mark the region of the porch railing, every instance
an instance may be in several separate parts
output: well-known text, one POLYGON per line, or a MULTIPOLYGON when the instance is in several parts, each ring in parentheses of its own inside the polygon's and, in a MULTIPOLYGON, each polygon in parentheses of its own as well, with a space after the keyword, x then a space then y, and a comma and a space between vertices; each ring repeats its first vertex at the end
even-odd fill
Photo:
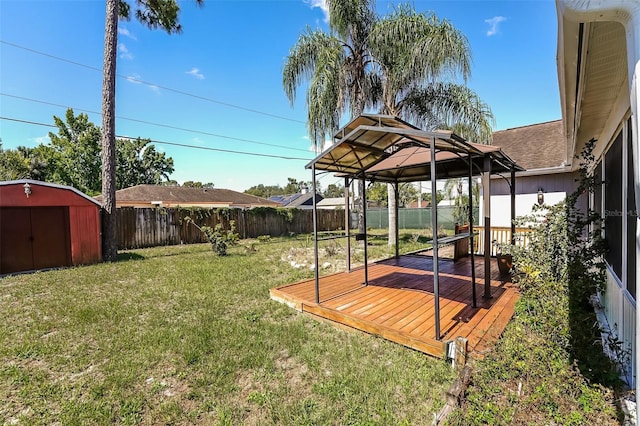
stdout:
MULTIPOLYGON (((500 245, 505 244, 509 244, 511 241, 511 227, 491 227, 491 256, 496 256, 500 245)), ((484 240, 485 236, 484 231, 484 226, 474 226, 474 231, 478 232, 474 240, 474 253, 481 255, 484 255, 484 240)), ((532 231, 528 228, 516 228, 516 245, 520 247, 527 247, 529 243, 529 232, 532 231)))

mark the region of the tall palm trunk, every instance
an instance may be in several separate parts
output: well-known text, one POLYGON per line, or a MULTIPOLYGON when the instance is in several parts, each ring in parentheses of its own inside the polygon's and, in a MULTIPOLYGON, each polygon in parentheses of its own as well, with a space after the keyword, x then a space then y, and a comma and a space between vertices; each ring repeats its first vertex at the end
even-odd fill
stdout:
POLYGON ((117 32, 119 0, 107 0, 105 32, 103 82, 102 94, 103 98, 102 109, 102 176, 103 218, 102 234, 103 258, 107 261, 113 261, 117 258, 116 209, 115 190, 116 186, 115 135, 115 89, 117 50, 117 32))

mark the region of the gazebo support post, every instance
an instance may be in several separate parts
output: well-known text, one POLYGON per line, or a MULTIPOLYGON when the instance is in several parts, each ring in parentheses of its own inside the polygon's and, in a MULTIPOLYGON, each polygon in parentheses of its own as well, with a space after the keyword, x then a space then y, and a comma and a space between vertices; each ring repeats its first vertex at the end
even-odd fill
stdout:
POLYGON ((350 205, 349 182, 349 178, 345 177, 344 191, 345 201, 345 224, 346 246, 346 266, 347 272, 351 272, 351 257, 350 252, 351 247, 350 236, 351 238, 350 229, 350 205))
POLYGON ((515 169, 511 167, 511 174, 510 179, 511 183, 510 187, 511 205, 511 245, 515 247, 515 232, 516 202, 516 184, 515 169))
POLYGON ((395 210, 394 220, 395 234, 394 244, 395 246, 395 258, 398 259, 400 255, 399 254, 399 206, 398 200, 399 198, 399 185, 397 181, 393 184, 393 188, 396 202, 394 206, 395 210))
POLYGON ((431 215, 432 223, 433 265, 434 304, 435 316, 435 340, 441 340, 440 329, 439 277, 438 250, 438 236, 437 201, 436 162, 435 138, 433 138, 430 145, 430 152, 431 156, 430 163, 431 191, 431 215))
POLYGON ((319 266, 318 264, 319 260, 318 237, 317 205, 316 202, 316 175, 315 162, 312 165, 312 187, 313 195, 312 193, 313 213, 313 221, 314 243, 315 274, 315 299, 316 303, 320 304, 319 289, 319 266))
POLYGON ((363 234, 364 250, 364 285, 368 285, 368 240, 367 231, 366 210, 367 206, 366 189, 366 183, 363 175, 361 178, 361 187, 363 190, 361 195, 363 212, 362 213, 364 236, 363 234))
POLYGON ((471 268, 472 299, 472 307, 477 308, 476 286, 475 265, 474 242, 473 196, 473 160, 470 154, 468 155, 469 161, 469 173, 468 177, 469 197, 469 242, 470 246, 471 268))
POLYGON ((491 205, 490 201, 491 195, 491 158, 487 154, 484 158, 484 168, 485 172, 483 175, 483 193, 484 197, 483 201, 484 229, 484 265, 485 281, 484 298, 488 299, 492 297, 491 292, 491 226, 490 215, 491 205))

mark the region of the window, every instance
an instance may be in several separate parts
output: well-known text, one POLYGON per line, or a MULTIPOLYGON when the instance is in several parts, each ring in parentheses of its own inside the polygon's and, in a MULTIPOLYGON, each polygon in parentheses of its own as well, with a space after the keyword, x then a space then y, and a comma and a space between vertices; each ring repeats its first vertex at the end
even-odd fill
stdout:
POLYGON ((633 159, 632 127, 631 118, 627 123, 628 130, 627 147, 627 159, 628 163, 627 182, 627 257, 627 289, 632 296, 636 299, 636 236, 638 212, 636 208, 636 202, 634 177, 637 172, 637 167, 634 166, 633 159))
POLYGON ((605 209, 604 216, 605 238, 607 242, 608 250, 606 259, 620 280, 622 276, 623 221, 622 200, 623 158, 622 131, 617 137, 605 155, 605 184, 604 195, 605 209))

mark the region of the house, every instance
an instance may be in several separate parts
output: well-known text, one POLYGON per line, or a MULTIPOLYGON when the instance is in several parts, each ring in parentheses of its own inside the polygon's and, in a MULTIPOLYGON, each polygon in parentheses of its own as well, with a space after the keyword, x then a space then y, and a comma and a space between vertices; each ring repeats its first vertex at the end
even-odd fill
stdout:
POLYGON ((574 171, 577 166, 571 159, 592 139, 597 140, 594 152, 596 165, 593 172, 604 182, 589 201, 591 207, 605 217, 603 235, 608 244, 606 292, 599 294, 607 324, 622 343, 622 348, 631 354, 625 365, 627 376, 633 380, 638 394, 636 376, 638 365, 636 327, 638 316, 636 305, 637 284, 640 279, 640 239, 638 235, 638 212, 640 208, 640 146, 638 141, 640 88, 640 2, 625 0, 557 0, 558 24, 558 76, 568 163, 574 171))
POLYGON ((72 187, 26 179, 0 182, 0 274, 95 263, 102 261, 101 241, 100 203, 72 187))
MULTIPOLYGON (((281 195, 274 195, 269 198, 272 202, 276 202, 281 207, 304 209, 313 209, 313 198, 312 192, 303 192, 301 193, 281 195)), ((316 203, 320 202, 323 198, 322 195, 315 193, 315 199, 316 203)), ((343 204, 344 206, 344 199, 343 204)))
MULTIPOLYGON (((265 207, 278 207, 279 204, 264 198, 227 189, 180 187, 149 185, 138 185, 116 191, 116 207, 190 207, 213 208, 242 208, 265 207)), ((101 200, 103 196, 97 196, 96 200, 101 200)))
MULTIPOLYGON (((533 206, 541 202, 548 205, 553 205, 564 200, 577 186, 578 173, 575 166, 568 157, 567 144, 562 120, 557 120, 498 131, 494 132, 492 145, 498 146, 511 158, 526 170, 516 173, 516 217, 531 214, 533 206)), ((494 174, 491 183, 491 214, 493 227, 507 227, 511 226, 510 205, 510 181, 494 174)), ((580 200, 586 209, 586 198, 580 200)))

